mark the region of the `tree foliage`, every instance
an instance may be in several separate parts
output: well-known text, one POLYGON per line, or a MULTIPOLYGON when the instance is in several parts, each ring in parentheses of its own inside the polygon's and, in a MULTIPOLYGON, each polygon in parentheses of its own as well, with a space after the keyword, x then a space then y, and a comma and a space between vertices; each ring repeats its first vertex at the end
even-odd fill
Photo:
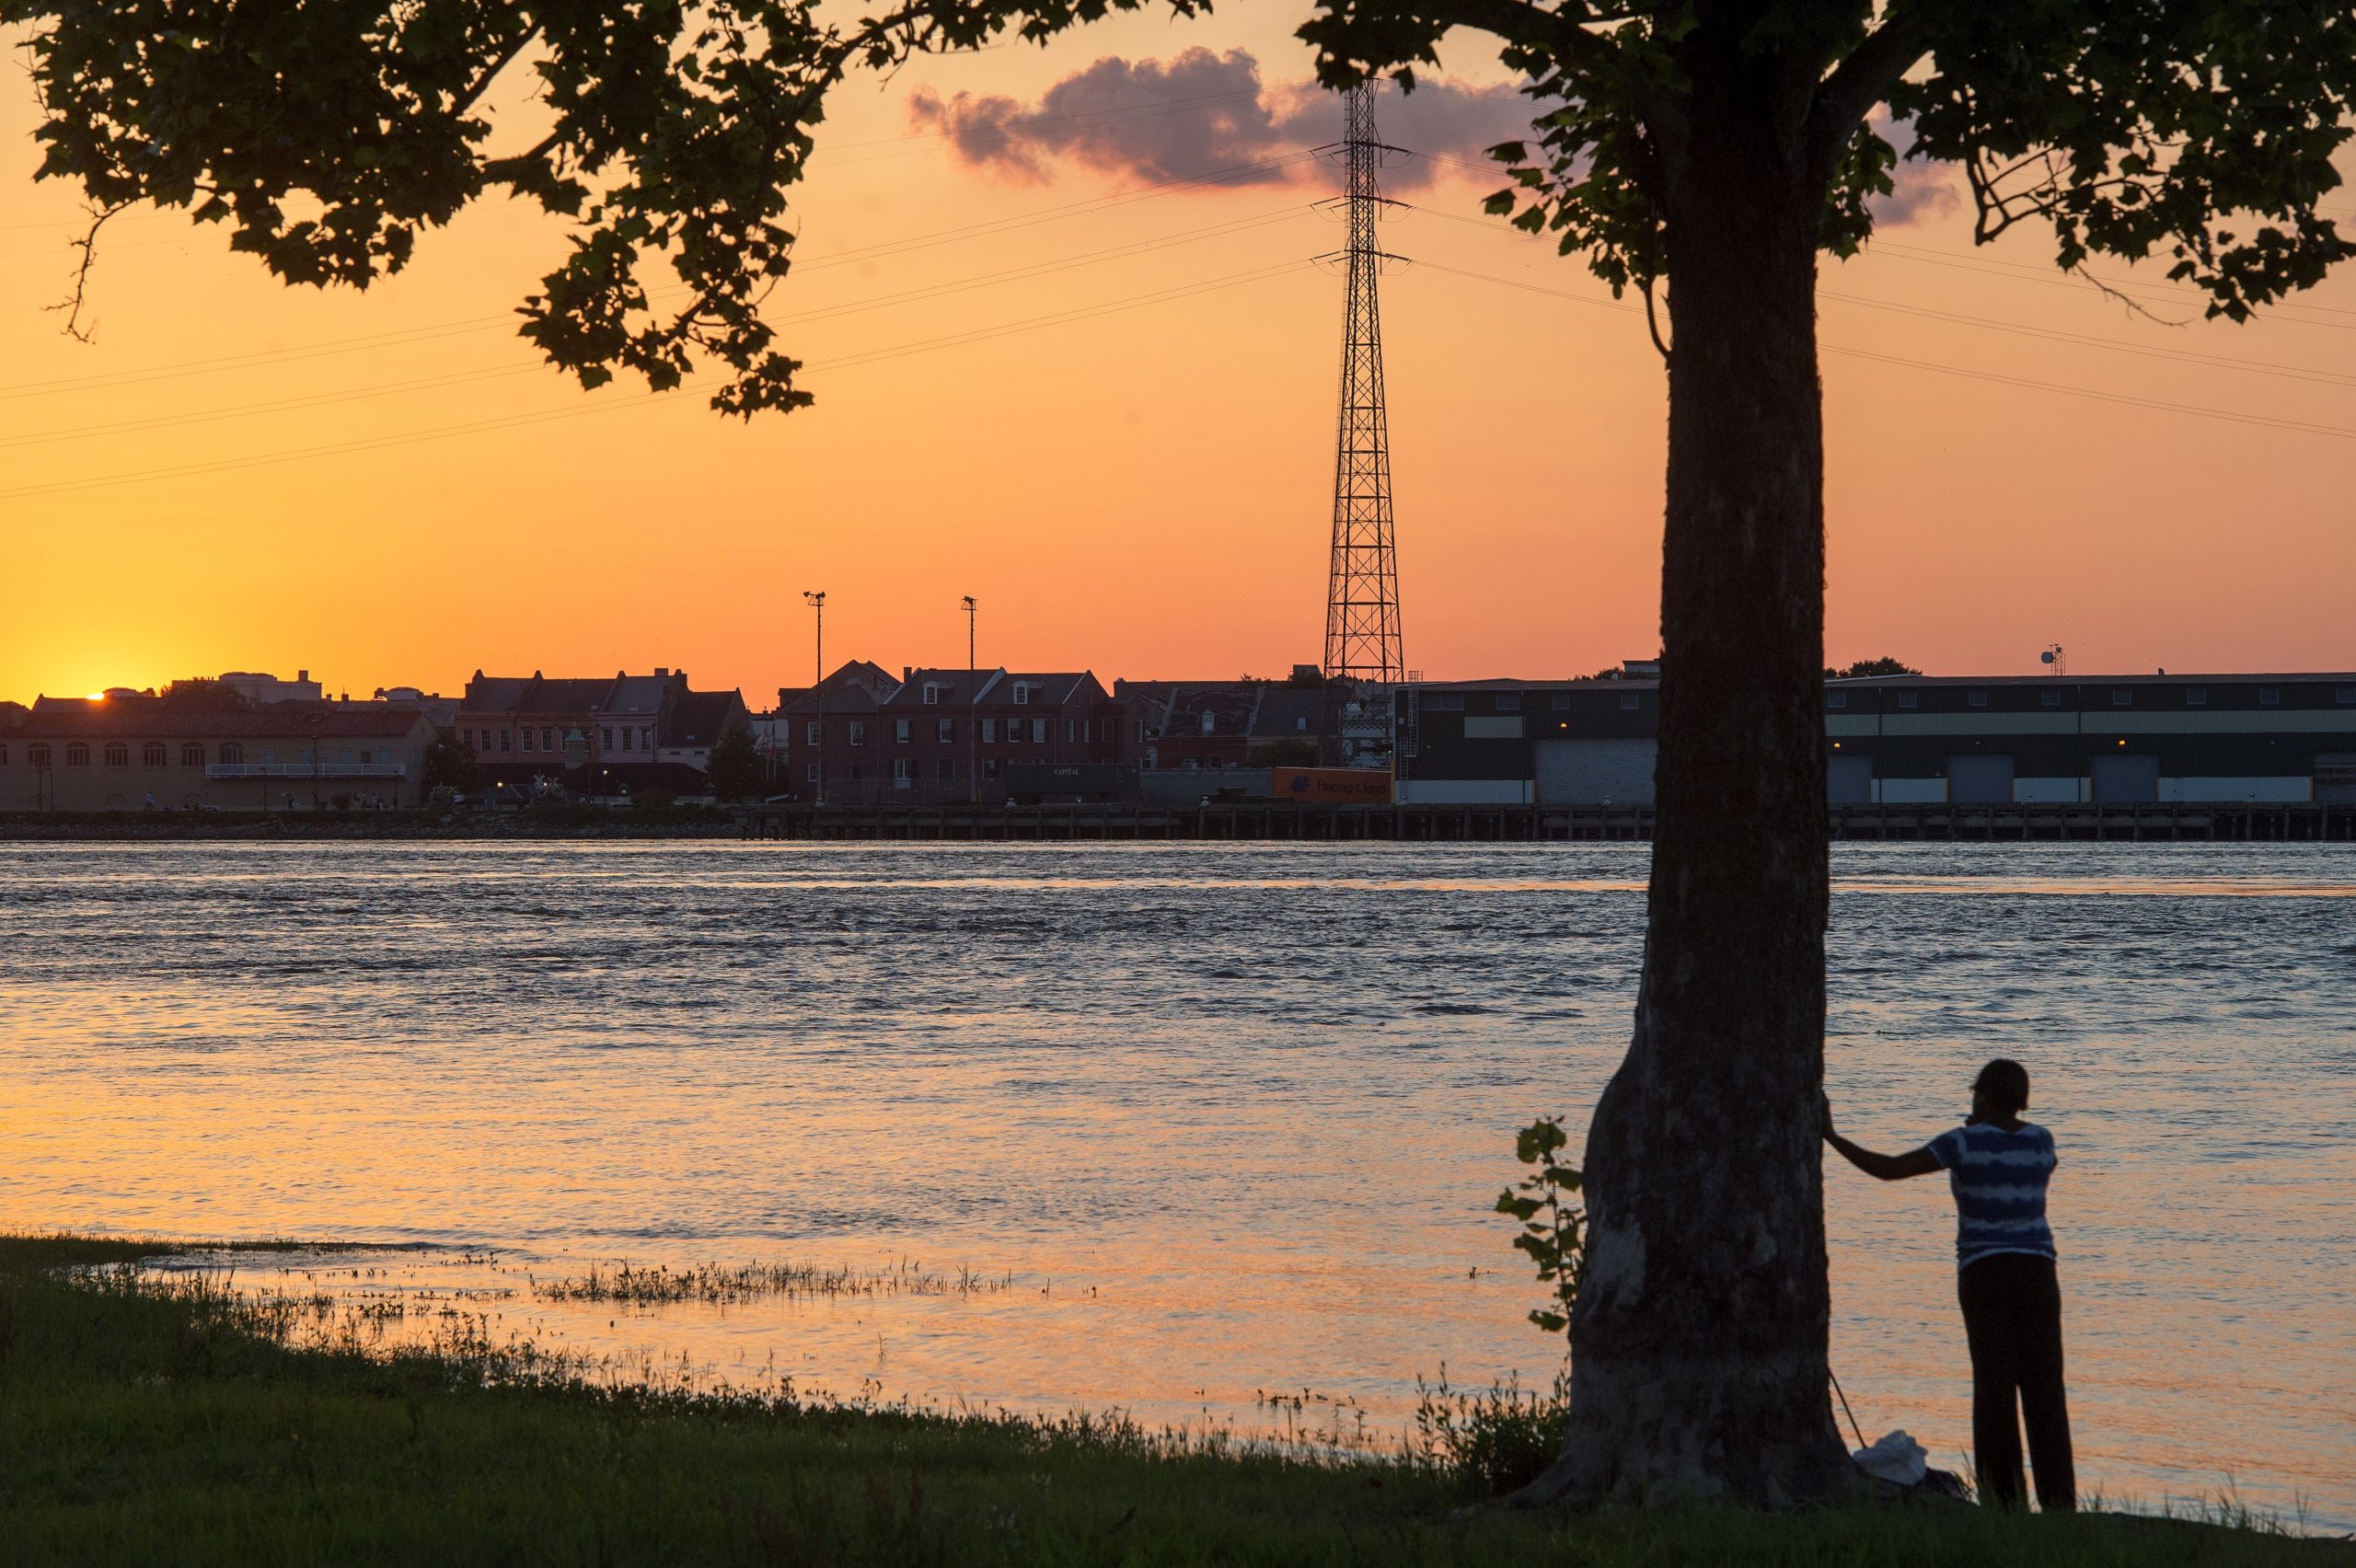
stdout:
POLYGON ((485 775, 471 746, 453 731, 440 732, 425 751, 421 785, 429 793, 444 787, 464 793, 481 787, 485 775))
POLYGON ((1855 660, 1845 667, 1838 669, 1828 666, 1825 671, 1825 679, 1850 679, 1882 676, 1920 675, 1923 672, 1891 656, 1855 660))
POLYGON ((712 795, 722 801, 747 799, 762 794, 767 787, 767 767, 749 730, 740 726, 729 729, 711 747, 707 763, 707 777, 712 795))
POLYGON ((253 704, 245 693, 213 677, 193 677, 169 682, 159 694, 160 704, 169 709, 192 712, 232 712, 248 710, 253 704))

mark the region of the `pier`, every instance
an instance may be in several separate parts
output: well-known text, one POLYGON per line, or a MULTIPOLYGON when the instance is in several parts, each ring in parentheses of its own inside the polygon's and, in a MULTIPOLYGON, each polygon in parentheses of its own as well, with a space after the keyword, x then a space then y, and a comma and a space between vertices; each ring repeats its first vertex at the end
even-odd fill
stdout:
MULTIPOLYGON (((1185 840, 1459 842, 1649 841, 1655 815, 1650 807, 1423 804, 1358 805, 1246 800, 1183 806, 1138 803, 891 807, 770 804, 737 810, 738 830, 747 838, 801 840, 1010 841, 1185 840)), ((2341 842, 2356 840, 2356 803, 1843 805, 1830 809, 1831 836, 1838 841, 2136 841, 2341 842)))

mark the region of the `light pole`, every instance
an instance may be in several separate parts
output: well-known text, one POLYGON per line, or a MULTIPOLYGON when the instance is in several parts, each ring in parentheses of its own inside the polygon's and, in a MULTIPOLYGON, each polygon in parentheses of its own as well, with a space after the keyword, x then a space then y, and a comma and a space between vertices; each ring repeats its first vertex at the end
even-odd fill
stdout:
POLYGON ((819 735, 816 762, 818 779, 814 803, 823 805, 825 801, 826 779, 825 759, 826 713, 823 661, 823 613, 826 594, 823 591, 805 591, 803 597, 815 613, 815 651, 814 663, 814 686, 817 699, 819 735))
POLYGON ((962 606, 969 620, 969 663, 968 674, 969 803, 978 803, 978 777, 977 746, 978 743, 976 640, 976 623, 977 602, 975 596, 968 594, 962 597, 962 606))

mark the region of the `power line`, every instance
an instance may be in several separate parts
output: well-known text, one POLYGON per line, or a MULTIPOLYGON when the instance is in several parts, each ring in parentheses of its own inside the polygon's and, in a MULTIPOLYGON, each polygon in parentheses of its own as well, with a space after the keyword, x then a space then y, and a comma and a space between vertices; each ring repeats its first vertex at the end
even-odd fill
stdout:
MULTIPOLYGON (((2356 428, 2223 409, 2076 386, 1830 344, 1819 344, 1821 352, 2066 396, 2227 421, 2356 440, 2356 428)), ((1542 285, 1425 261, 1421 265, 1426 269, 1630 314, 1642 314, 1636 306, 1600 300, 1542 285)))
MULTIPOLYGON (((1819 287, 1817 297, 1842 303, 2028 337, 2188 363, 2200 364, 2328 385, 2356 386, 2356 375, 2127 341, 2114 338, 2032 326, 1965 314, 1881 300, 1819 287)), ((1472 226, 1491 234, 1520 241, 1537 237, 1498 223, 1419 207, 1417 213, 1472 226)), ((2291 323, 2295 325, 2337 327, 2332 323, 2291 323)))
MULTIPOLYGON (((1297 165, 1316 156, 1312 150, 1299 149, 1276 157, 1195 176, 1174 178, 1010 217, 923 233, 792 262, 791 271, 811 271, 885 258, 1120 207, 1192 189, 1216 185, 1297 165)), ((293 347, 174 363, 136 370, 0 385, 0 401, 27 396, 85 391, 392 346, 488 329, 514 320, 514 312, 463 318, 416 328, 293 347)), ((687 292, 686 284, 649 291, 649 300, 670 298, 687 292)))
MULTIPOLYGON (((75 480, 0 489, 0 500, 64 493, 215 473, 422 443, 487 431, 548 422, 623 409, 648 408, 667 402, 690 406, 666 393, 643 393, 579 407, 491 419, 243 457, 204 461, 75 480)), ((1177 299, 1254 283, 1294 272, 1302 263, 1288 261, 1191 284, 967 331, 860 352, 806 367, 809 374, 817 375, 1074 322, 1177 299)))
MULTIPOLYGON (((1057 273, 1246 231, 1307 216, 1311 209, 1295 206, 1090 252, 775 317, 775 326, 791 326, 868 312, 1057 273)), ((416 378, 354 388, 236 405, 224 409, 119 421, 0 438, 0 450, 95 436, 214 421, 249 415, 348 402, 408 391, 515 375, 547 374, 545 363, 416 378)))

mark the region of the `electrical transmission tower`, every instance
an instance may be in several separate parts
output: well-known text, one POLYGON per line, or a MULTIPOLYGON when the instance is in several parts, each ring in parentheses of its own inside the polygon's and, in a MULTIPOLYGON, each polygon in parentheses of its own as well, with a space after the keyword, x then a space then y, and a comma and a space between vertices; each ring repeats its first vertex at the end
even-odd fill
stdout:
POLYGON ((1376 84, 1371 80, 1345 93, 1346 253, 1347 283, 1324 662, 1325 675, 1392 685, 1404 678, 1393 536, 1393 516, 1378 294, 1378 272, 1390 257, 1379 248, 1376 232, 1379 210, 1388 203, 1378 188, 1377 170, 1388 148, 1378 140, 1372 110, 1376 84))

